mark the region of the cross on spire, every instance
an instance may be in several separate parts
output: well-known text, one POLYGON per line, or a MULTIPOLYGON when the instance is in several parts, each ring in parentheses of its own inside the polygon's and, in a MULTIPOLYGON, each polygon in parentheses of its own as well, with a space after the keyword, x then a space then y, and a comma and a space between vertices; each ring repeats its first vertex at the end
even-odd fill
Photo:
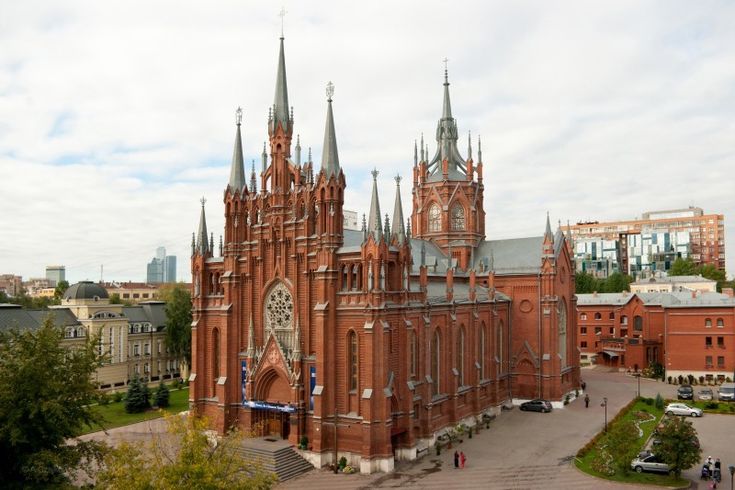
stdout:
POLYGON ((205 205, 207 200, 206 199, 205 197, 202 197, 200 200, 201 205, 203 206, 205 205))
POLYGON ((243 112, 241 107, 238 106, 238 107, 236 111, 236 123, 238 126, 241 125, 242 116, 243 112))
POLYGON ((330 81, 329 81, 326 86, 326 93, 328 101, 331 101, 334 93, 334 84, 330 81))
POLYGON ((284 36, 284 19, 287 12, 285 9, 285 6, 282 6, 281 10, 279 12, 278 16, 281 17, 281 38, 285 37, 284 36))
POLYGON ((448 80, 448 63, 449 59, 446 57, 442 60, 445 66, 445 82, 449 81, 448 80))

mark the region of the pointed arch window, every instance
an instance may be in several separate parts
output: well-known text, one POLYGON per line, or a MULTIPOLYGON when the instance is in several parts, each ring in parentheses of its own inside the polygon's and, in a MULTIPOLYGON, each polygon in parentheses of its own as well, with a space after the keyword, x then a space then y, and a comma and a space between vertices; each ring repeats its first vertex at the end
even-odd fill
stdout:
POLYGON ((452 207, 451 214, 451 226, 452 230, 465 230, 465 212, 464 207, 460 204, 456 204, 452 207))
POLYGON ((486 351, 485 344, 485 325, 483 322, 480 327, 479 333, 480 337, 478 344, 478 360, 480 367, 480 379, 486 379, 485 364, 486 351))
POLYGON ((358 348, 358 341, 356 331, 350 331, 348 338, 349 356, 348 355, 349 362, 349 387, 350 391, 356 391, 358 388, 358 363, 359 359, 358 348))
POLYGON ((559 306, 558 311, 558 349, 562 367, 566 367, 567 363, 567 323, 566 304, 562 301, 559 306))
POLYGON ((436 204, 432 204, 429 209, 428 220, 428 226, 429 232, 437 232, 441 231, 441 214, 439 206, 436 204))
POLYGON ((410 360, 409 369, 411 377, 416 377, 417 373, 417 363, 418 355, 417 348, 416 333, 410 330, 409 334, 410 356, 410 360))
POLYGON ((496 357, 498 365, 497 366, 497 374, 500 375, 503 371, 504 356, 503 341, 503 334, 504 324, 502 320, 498 324, 496 335, 496 357))
POLYGON ((465 372, 464 368, 465 364, 465 331, 462 326, 459 331, 457 342, 457 367, 459 386, 465 386, 465 380, 464 376, 465 372))
POLYGON ((433 394, 437 396, 440 392, 440 359, 441 353, 440 349, 441 345, 441 341, 439 331, 436 330, 432 342, 431 360, 432 364, 431 374, 433 385, 433 394))
POLYGON ((212 333, 212 346, 213 350, 212 363, 212 395, 215 396, 216 394, 216 388, 217 382, 220 376, 220 337, 218 329, 214 329, 212 333))

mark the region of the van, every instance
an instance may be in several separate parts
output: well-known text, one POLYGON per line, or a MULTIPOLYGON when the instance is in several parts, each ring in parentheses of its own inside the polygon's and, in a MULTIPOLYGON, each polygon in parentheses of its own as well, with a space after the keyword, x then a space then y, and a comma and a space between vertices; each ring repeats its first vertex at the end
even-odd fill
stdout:
POLYGON ((735 401, 735 383, 723 383, 720 387, 718 391, 718 399, 721 401, 735 401))

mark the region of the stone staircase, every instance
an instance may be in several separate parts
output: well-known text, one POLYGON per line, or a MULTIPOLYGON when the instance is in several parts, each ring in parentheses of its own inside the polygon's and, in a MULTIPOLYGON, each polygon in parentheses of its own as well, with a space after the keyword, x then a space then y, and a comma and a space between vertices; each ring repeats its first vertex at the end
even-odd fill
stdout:
POLYGON ((313 465, 308 462, 303 458, 289 445, 276 443, 260 440, 248 440, 241 447, 239 451, 242 456, 257 462, 262 465, 264 470, 275 473, 280 481, 285 481, 300 475, 314 469, 313 465))

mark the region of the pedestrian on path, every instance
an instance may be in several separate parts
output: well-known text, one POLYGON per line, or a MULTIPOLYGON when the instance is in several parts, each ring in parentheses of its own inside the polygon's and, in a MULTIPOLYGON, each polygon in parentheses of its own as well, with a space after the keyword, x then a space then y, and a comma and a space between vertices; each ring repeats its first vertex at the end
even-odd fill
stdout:
POLYGON ((466 460, 466 457, 463 451, 461 451, 460 454, 460 466, 463 470, 464 469, 466 460))
POLYGON ((460 460, 459 452, 455 450, 454 457, 454 465, 455 469, 459 468, 459 458, 460 460))
POLYGON ((590 399, 589 394, 585 394, 585 399, 584 397, 585 404, 585 408, 588 408, 589 406, 590 399))
POLYGON ((585 381, 581 381, 581 387, 583 391, 586 389, 586 383, 585 381))

